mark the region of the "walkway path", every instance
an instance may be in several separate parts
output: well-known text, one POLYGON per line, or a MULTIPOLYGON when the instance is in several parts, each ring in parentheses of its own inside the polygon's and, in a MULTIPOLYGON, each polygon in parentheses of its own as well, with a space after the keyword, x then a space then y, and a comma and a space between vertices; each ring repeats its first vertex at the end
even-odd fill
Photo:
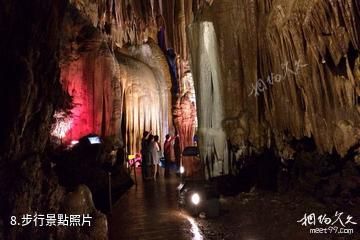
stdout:
MULTIPOLYGON (((227 197, 221 199, 222 212, 219 217, 212 219, 191 218, 187 214, 180 211, 177 206, 177 193, 176 188, 179 182, 175 175, 166 180, 161 179, 156 182, 143 182, 139 179, 137 187, 133 186, 114 206, 113 213, 109 218, 110 240, 290 240, 303 240, 307 239, 326 240, 360 240, 360 232, 357 226, 352 226, 355 231, 352 235, 340 234, 310 234, 308 229, 312 226, 304 227, 298 221, 307 213, 315 213, 317 217, 323 214, 334 216, 335 211, 316 201, 312 197, 296 192, 285 194, 270 192, 258 191, 251 193, 242 193, 235 197, 227 197)), ((360 215, 357 211, 347 211, 339 209, 353 216, 357 223, 360 215)))
POLYGON ((200 233, 196 223, 193 219, 180 211, 177 206, 177 192, 176 188, 179 182, 175 175, 165 180, 161 178, 157 181, 143 182, 140 178, 141 174, 137 169, 138 185, 131 188, 120 199, 114 206, 112 214, 109 218, 110 236, 110 240, 191 240, 189 239, 199 240, 203 239, 200 233))

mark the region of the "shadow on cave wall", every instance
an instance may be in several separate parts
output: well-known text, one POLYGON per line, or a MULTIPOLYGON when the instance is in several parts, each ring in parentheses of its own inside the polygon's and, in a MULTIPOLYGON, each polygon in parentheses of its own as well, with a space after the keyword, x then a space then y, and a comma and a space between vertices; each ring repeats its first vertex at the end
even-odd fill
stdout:
POLYGON ((295 192, 306 193, 323 203, 333 207, 340 206, 344 207, 349 206, 353 206, 360 202, 360 168, 356 161, 357 151, 358 145, 351 148, 346 156, 342 158, 335 150, 331 153, 319 153, 312 138, 304 138, 300 140, 292 140, 290 144, 296 152, 293 159, 283 159, 277 155, 275 148, 266 149, 263 153, 256 155, 254 154, 243 158, 238 161, 237 170, 232 174, 214 179, 217 183, 221 193, 224 195, 236 195, 241 192, 260 191, 269 191, 283 193, 295 192))
POLYGON ((292 187, 296 190, 307 192, 323 203, 333 206, 339 205, 344 206, 352 206, 360 200, 360 167, 356 162, 357 150, 359 144, 353 146, 343 158, 334 150, 332 153, 327 153, 321 154, 316 150, 314 140, 307 138, 300 140, 296 140, 291 143, 296 151, 294 158, 294 165, 291 174, 292 187))

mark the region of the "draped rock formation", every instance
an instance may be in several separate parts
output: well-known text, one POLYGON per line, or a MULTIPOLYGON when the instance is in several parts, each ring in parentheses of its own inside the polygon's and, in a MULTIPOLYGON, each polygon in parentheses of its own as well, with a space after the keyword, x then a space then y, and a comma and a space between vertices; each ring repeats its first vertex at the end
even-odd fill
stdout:
MULTIPOLYGON (((200 2, 184 1, 135 1, 127 3, 126 1, 107 1, 75 0, 70 2, 63 27, 65 35, 62 39, 62 63, 61 79, 64 88, 73 99, 73 108, 69 117, 57 112, 57 120, 53 128, 53 134, 59 140, 66 143, 76 139, 90 132, 99 134, 103 136, 112 136, 126 144, 130 152, 136 152, 140 150, 139 139, 143 131, 152 129, 154 133, 160 135, 162 142, 166 133, 174 132, 171 109, 175 102, 188 92, 183 88, 176 88, 184 77, 189 74, 188 52, 185 26, 193 20, 193 9, 197 9, 201 6, 200 2), (169 72, 169 58, 164 57, 168 52, 167 48, 174 48, 177 56, 176 66, 178 70, 171 78, 169 72), (144 75, 137 70, 145 68, 144 75), (150 83, 146 81, 150 78, 154 78, 150 83)), ((184 139, 192 139, 193 131, 186 130, 188 123, 183 123, 177 121, 177 131, 181 131, 184 139)), ((187 141, 187 145, 192 145, 192 141, 187 141)))
MULTIPOLYGON (((10 228, 9 217, 14 215, 38 212, 58 212, 65 194, 64 189, 59 186, 52 170, 52 158, 46 156, 45 148, 49 143, 50 135, 60 143, 67 143, 89 133, 95 133, 105 136, 110 136, 127 142, 131 151, 138 151, 139 147, 136 143, 143 129, 151 128, 158 133, 168 132, 172 122, 168 106, 170 101, 165 92, 169 90, 169 76, 168 69, 164 67, 164 56, 152 45, 154 59, 152 65, 141 61, 142 56, 123 55, 124 60, 131 58, 134 64, 128 67, 126 62, 119 61, 119 55, 130 45, 140 46, 145 43, 152 44, 150 39, 157 41, 159 13, 170 13, 169 19, 173 17, 171 9, 175 9, 175 1, 132 1, 60 0, 58 1, 34 1, 27 3, 16 1, 1 1, 0 16, 0 26, 1 36, 7 36, 1 39, 1 79, 8 83, 6 87, 1 88, 1 103, 5 111, 1 130, 0 175, 1 182, 0 205, 0 238, 15 239, 28 237, 37 230, 33 228, 10 228), (124 139, 118 138, 126 128, 122 123, 131 117, 136 120, 142 112, 151 111, 151 118, 143 117, 144 122, 135 124, 139 134, 124 139), (124 107, 126 103, 132 101, 139 113, 131 112, 132 107, 124 107), (132 71, 132 75, 125 82, 126 71, 132 71), (150 101, 154 109, 145 108, 150 101), (155 70, 152 66, 163 64, 155 70), (145 88, 142 83, 149 83, 145 88), (161 75, 163 79, 155 79, 161 75)), ((36 236, 46 238, 52 234, 50 229, 36 236)), ((173 20, 166 21, 170 28, 173 28, 173 20)), ((174 47, 174 41, 167 40, 169 47, 174 47)), ((72 237, 80 238, 79 234, 72 237)))
POLYGON ((72 103, 71 116, 67 119, 69 127, 59 132, 55 130, 55 138, 60 132, 63 142, 68 143, 72 140, 76 140, 90 133, 96 133, 105 136, 109 136, 119 134, 119 129, 121 117, 121 90, 119 84, 118 67, 111 51, 101 34, 95 28, 86 26, 81 30, 79 38, 87 35, 83 42, 78 42, 77 51, 72 51, 70 55, 63 56, 63 62, 61 66, 61 80, 64 90, 66 90, 72 98, 72 103))
MULTIPOLYGON (((150 85, 148 84, 143 84, 139 78, 141 88, 149 87, 152 86, 154 93, 159 99, 159 105, 153 114, 157 115, 157 119, 159 120, 159 125, 156 130, 156 128, 144 128, 139 132, 143 132, 143 130, 153 130, 153 134, 156 134, 160 136, 160 140, 163 141, 166 135, 172 128, 171 101, 171 93, 172 83, 167 60, 163 52, 153 39, 149 39, 147 43, 137 47, 134 46, 127 48, 127 53, 142 62, 149 66, 154 76, 155 83, 150 85)), ((142 104, 144 106, 148 105, 147 108, 151 107, 150 103, 149 101, 142 104)), ((146 119, 146 115, 140 118, 140 122, 146 119)), ((148 91, 144 91, 145 96, 148 91)))

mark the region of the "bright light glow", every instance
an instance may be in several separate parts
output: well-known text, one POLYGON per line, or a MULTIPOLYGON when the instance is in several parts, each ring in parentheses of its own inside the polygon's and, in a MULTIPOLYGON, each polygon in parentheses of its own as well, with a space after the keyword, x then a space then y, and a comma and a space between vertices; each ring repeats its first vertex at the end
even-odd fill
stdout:
POLYGON ((67 132, 71 129, 72 123, 72 119, 66 113, 61 111, 62 112, 55 112, 54 116, 53 116, 56 120, 53 126, 53 131, 52 129, 51 135, 56 137, 60 139, 62 139, 66 136, 67 132))
POLYGON ((191 200, 193 204, 198 205, 200 201, 200 197, 198 193, 194 193, 191 197, 191 200))
POLYGON ((180 172, 182 175, 185 171, 184 167, 182 166, 180 166, 180 172))
POLYGON ((71 145, 75 145, 79 143, 79 141, 77 140, 72 140, 71 143, 71 145))

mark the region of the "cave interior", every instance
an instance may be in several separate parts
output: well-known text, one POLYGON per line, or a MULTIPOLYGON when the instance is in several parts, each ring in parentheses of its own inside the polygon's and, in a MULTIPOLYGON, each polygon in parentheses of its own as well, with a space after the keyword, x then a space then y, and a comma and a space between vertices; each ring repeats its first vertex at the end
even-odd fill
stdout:
MULTIPOLYGON (((134 187, 134 177, 126 167, 129 155, 134 156, 142 151, 141 139, 144 131, 151 131, 160 138, 160 146, 164 145, 166 135, 178 136, 175 141, 175 163, 185 166, 187 177, 201 170, 206 180, 216 182, 222 198, 235 204, 243 204, 243 199, 298 202, 303 213, 313 212, 306 206, 321 206, 319 211, 329 215, 338 210, 352 216, 351 226, 356 230, 345 239, 356 239, 360 233, 356 222, 360 214, 360 0, 36 0, 30 1, 0 0, 0 76, 3 84, 0 90, 1 117, 0 140, 0 239, 109 239, 109 205, 106 197, 108 193, 108 173, 106 165, 117 150, 116 163, 112 165, 113 204, 129 189, 134 187), (34 226, 14 226, 11 217, 37 213, 90 213, 96 224, 91 228, 38 228, 34 226), (197 145, 200 159, 181 156, 184 147, 197 145), (86 141, 99 138, 102 143, 93 145, 86 141)), ((258 231, 270 232, 275 239, 304 239, 304 235, 265 229, 260 226, 258 231)), ((245 214, 258 215, 254 203, 245 214)), ((233 237, 213 238, 204 236, 196 239, 241 239, 233 237)), ((216 222, 224 222, 225 216, 216 222)), ((118 235, 110 239, 121 239, 118 235)), ((288 208, 284 213, 291 215, 288 208)))

